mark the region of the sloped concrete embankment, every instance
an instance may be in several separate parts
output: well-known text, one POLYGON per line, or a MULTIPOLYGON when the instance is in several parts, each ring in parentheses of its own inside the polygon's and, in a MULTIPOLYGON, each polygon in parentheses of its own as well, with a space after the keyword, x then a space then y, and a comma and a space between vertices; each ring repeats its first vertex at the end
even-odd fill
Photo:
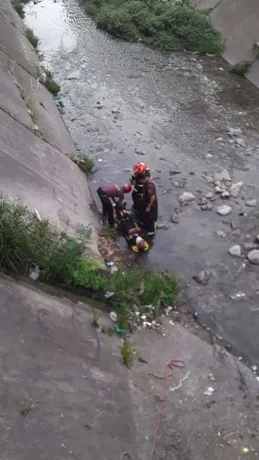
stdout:
MULTIPOLYGON (((212 22, 215 28, 220 31, 225 41, 223 56, 231 65, 243 60, 249 61, 254 60, 255 56, 253 49, 253 44, 259 42, 259 0, 194 0, 199 7, 206 8, 212 8, 211 17, 212 22)), ((256 59, 246 75, 249 80, 257 86, 259 86, 259 60, 256 59)))
POLYGON ((95 218, 91 211, 92 200, 85 175, 79 169, 70 158, 76 154, 76 149, 60 115, 52 96, 39 81, 42 71, 37 54, 26 37, 24 24, 18 15, 13 9, 10 0, 2 0, 0 6, 0 183, 1 195, 7 195, 11 200, 21 196, 29 207, 38 211, 61 229, 72 230, 79 224, 90 224, 93 229, 91 248, 94 253, 98 254, 95 218))

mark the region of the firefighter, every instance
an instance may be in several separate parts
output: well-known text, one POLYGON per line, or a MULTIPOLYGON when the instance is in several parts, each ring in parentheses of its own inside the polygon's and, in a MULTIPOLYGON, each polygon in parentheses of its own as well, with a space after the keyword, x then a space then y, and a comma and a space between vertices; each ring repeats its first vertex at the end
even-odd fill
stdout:
POLYGON ((155 185, 150 177, 146 177, 143 173, 138 176, 138 181, 143 187, 143 195, 140 216, 140 220, 143 225, 144 230, 146 231, 149 236, 153 236, 155 233, 155 223, 158 217, 158 205, 156 189, 155 185))
POLYGON ((133 174, 131 178, 131 182, 134 188, 133 189, 132 196, 133 204, 133 208, 136 213, 139 214, 143 211, 143 184, 140 183, 138 179, 140 174, 144 174, 145 177, 150 177, 150 169, 148 169, 146 164, 143 162, 139 162, 133 166, 133 174))
POLYGON ((102 212, 103 222, 105 223, 108 217, 108 224, 112 227, 114 227, 115 220, 114 217, 114 206, 122 207, 123 202, 125 193, 130 193, 133 187, 129 184, 127 184, 121 187, 121 186, 111 184, 104 186, 98 188, 97 192, 102 204, 102 212))

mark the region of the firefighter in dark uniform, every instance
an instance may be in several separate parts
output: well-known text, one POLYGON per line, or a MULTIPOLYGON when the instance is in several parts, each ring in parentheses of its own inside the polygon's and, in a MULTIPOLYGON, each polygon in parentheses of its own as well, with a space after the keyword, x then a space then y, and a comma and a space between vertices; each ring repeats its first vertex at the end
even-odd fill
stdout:
POLYGON ((144 185, 138 180, 139 179, 139 175, 143 175, 150 178, 151 174, 149 173, 151 173, 150 169, 148 169, 146 164, 143 162, 139 162, 133 166, 133 174, 131 178, 131 183, 133 186, 132 198, 133 202, 133 208, 136 213, 139 214, 144 211, 143 194, 144 185))
POLYGON ((138 178, 138 182, 143 185, 143 194, 141 211, 139 217, 144 230, 146 231, 149 236, 154 236, 155 232, 155 224, 157 220, 158 216, 158 203, 156 189, 155 185, 151 178, 147 177, 143 174, 139 174, 138 178))

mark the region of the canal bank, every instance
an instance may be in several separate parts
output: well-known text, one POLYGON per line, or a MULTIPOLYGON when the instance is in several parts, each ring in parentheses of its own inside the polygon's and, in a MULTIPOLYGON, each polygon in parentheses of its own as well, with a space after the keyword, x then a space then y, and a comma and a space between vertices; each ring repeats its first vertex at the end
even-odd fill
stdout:
POLYGON ((91 209, 92 200, 87 181, 85 176, 73 162, 71 158, 76 157, 76 149, 60 114, 53 97, 40 81, 43 71, 36 52, 26 37, 26 29, 23 22, 13 8, 9 0, 3 0, 0 6, 0 83, 1 87, 0 102, 0 182, 1 196, 12 200, 22 196, 24 201, 32 210, 36 209, 42 218, 46 217, 61 230, 73 233, 79 224, 91 225, 93 229, 90 250, 96 256, 98 255, 97 240, 97 221, 91 209))
POLYGON ((157 233, 154 246, 145 263, 156 269, 169 269, 181 275, 186 288, 187 298, 185 311, 191 312, 193 308, 199 312, 200 322, 231 344, 232 349, 252 363, 258 362, 259 341, 257 332, 259 324, 258 307, 257 266, 250 265, 245 257, 256 236, 258 207, 251 208, 246 205, 246 201, 259 198, 257 171, 259 156, 258 117, 258 91, 247 81, 229 74, 229 67, 221 58, 201 57, 194 54, 166 53, 150 49, 139 43, 129 43, 116 39, 98 30, 80 7, 76 0, 62 1, 43 0, 36 5, 30 3, 26 9, 26 22, 40 38, 40 48, 48 65, 61 85, 61 95, 65 107, 64 120, 79 149, 95 157, 98 167, 90 185, 94 194, 98 184, 127 181, 132 163, 145 160, 152 169, 159 193, 160 223, 165 224, 157 233), (218 215, 217 208, 225 203, 220 194, 216 194, 212 178, 215 173, 227 169, 233 183, 243 182, 239 195, 227 198, 232 213, 225 217, 218 215), (192 278, 204 269, 209 269, 210 277, 207 285, 197 284, 192 278), (179 206, 179 196, 185 191, 193 193, 195 198, 188 206, 179 206), (241 257, 230 256, 227 250, 235 244, 241 246, 241 257), (208 193, 213 195, 213 201, 206 207, 208 193), (170 222, 177 213, 179 224, 170 222))

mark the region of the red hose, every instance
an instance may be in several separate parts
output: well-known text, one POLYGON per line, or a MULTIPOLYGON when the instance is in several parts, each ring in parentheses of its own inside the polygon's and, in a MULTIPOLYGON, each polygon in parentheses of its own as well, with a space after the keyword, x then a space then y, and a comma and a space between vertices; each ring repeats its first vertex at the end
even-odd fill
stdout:
MULTIPOLYGON (((168 363, 162 376, 158 376, 152 373, 147 373, 147 380, 151 377, 159 380, 163 380, 164 382, 163 390, 161 395, 158 394, 154 396, 158 402, 158 406, 156 422, 153 433, 152 438, 152 444, 150 453, 149 460, 153 460, 156 444, 158 431, 159 429, 164 401, 165 401, 168 390, 168 378, 173 374, 174 368, 182 368, 186 367, 184 361, 180 360, 173 360, 168 363)), ((128 458, 130 460, 133 458, 126 452, 121 455, 120 460, 124 460, 124 458, 128 458)))

